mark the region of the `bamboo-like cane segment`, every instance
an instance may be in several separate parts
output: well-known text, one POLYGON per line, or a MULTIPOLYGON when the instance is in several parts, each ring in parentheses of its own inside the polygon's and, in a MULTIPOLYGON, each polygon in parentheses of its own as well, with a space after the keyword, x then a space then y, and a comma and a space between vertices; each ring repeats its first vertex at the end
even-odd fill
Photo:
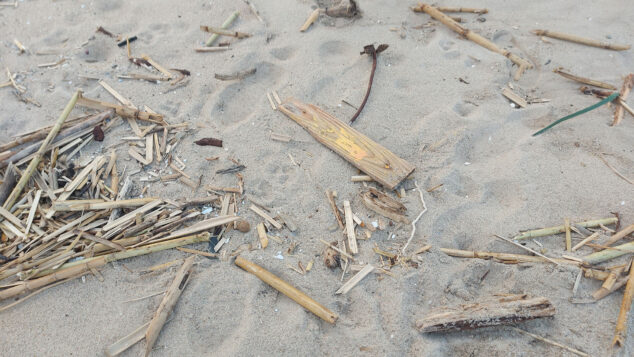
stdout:
POLYGON ((10 209, 18 198, 39 164, 48 146, 53 140, 61 128, 64 122, 67 118, 74 107, 80 95, 80 91, 76 91, 58 119, 46 138, 42 143, 39 149, 27 168, 23 173, 20 179, 7 199, 4 203, 3 207, 6 209, 10 209))
POLYGON ((75 211, 98 210, 108 210, 118 208, 130 208, 139 207, 158 199, 149 197, 147 198, 142 198, 122 200, 113 201, 95 200, 81 200, 59 201, 53 202, 52 208, 57 211, 75 211))
POLYGON ((450 256, 464 258, 490 259, 494 259, 504 263, 514 264, 517 263, 537 263, 556 262, 561 264, 576 265, 580 265, 580 263, 576 261, 567 259, 547 258, 536 256, 524 255, 520 254, 504 253, 462 250, 446 248, 440 248, 441 251, 450 256))
POLYGON ((446 15, 437 9, 426 4, 420 4, 415 10, 415 12, 419 10, 428 14, 462 36, 493 52, 498 53, 506 57, 519 67, 518 71, 515 75, 515 80, 518 80, 523 70, 533 67, 534 66, 528 61, 506 50, 500 48, 491 41, 476 33, 463 27, 446 15))
POLYGON ((97 268, 105 265, 110 262, 148 254, 191 244, 205 242, 209 241, 210 233, 205 233, 197 235, 181 238, 137 248, 127 250, 123 252, 116 252, 105 255, 71 262, 63 265, 49 274, 36 279, 27 281, 22 284, 0 291, 0 301, 16 296, 24 292, 35 290, 55 282, 71 277, 76 277, 86 272, 90 271, 90 268, 97 268))
POLYGON ((320 9, 318 8, 311 13, 303 25, 301 26, 300 31, 301 32, 305 32, 318 18, 320 13, 320 9))
MULTIPOLYGON (((222 29, 226 29, 236 20, 239 15, 239 11, 234 11, 223 23, 221 26, 222 29)), ((210 47, 215 41, 219 36, 218 34, 212 34, 206 42, 205 45, 206 47, 210 47)))
POLYGON ((613 339, 613 345, 617 345, 620 347, 624 345, 626 335, 627 331, 627 324, 629 312, 632 305, 632 301, 634 297, 634 266, 630 267, 629 277, 628 281, 626 285, 616 326, 615 331, 615 335, 613 339))
POLYGON ((628 45, 610 44, 595 40, 558 32, 546 30, 538 30, 540 29, 531 31, 534 34, 538 36, 544 36, 548 37, 581 44, 590 46, 595 47, 618 51, 629 50, 632 46, 628 45))
POLYGON ((168 289, 152 320, 151 321, 145 335, 147 346, 146 344, 145 357, 149 356, 153 346, 157 339, 163 326, 178 300, 189 279, 191 276, 194 260, 197 256, 193 255, 186 259, 182 266, 177 273, 172 283, 168 289))
POLYGON ((571 80, 593 86, 607 89, 616 90, 617 88, 610 84, 603 82, 583 77, 578 76, 570 73, 564 70, 564 69, 560 67, 553 70, 554 73, 561 75, 561 76, 571 80))
POLYGON ((615 249, 607 249, 597 252, 593 253, 582 258, 585 263, 592 264, 597 264, 613 259, 617 258, 626 254, 634 253, 634 241, 613 247, 611 247, 615 249))
POLYGON ((612 285, 609 289, 603 287, 603 286, 592 294, 593 298, 597 301, 604 298, 614 292, 618 290, 627 284, 629 277, 625 276, 627 277, 622 277, 617 279, 612 285))
POLYGON ((254 263, 239 256, 235 259, 235 264, 250 273, 254 275, 272 287, 281 292, 305 308, 325 321, 334 324, 338 318, 336 314, 314 300, 299 290, 270 272, 254 263))
MULTIPOLYGON (((565 232, 565 227, 563 225, 559 226, 551 227, 534 230, 524 232, 518 235, 513 238, 515 240, 521 240, 533 238, 553 235, 565 232)), ((578 225, 582 227, 587 228, 597 227, 601 225, 607 225, 614 224, 619 220, 615 217, 587 221, 575 223, 572 225, 578 225)))
POLYGON ((226 30, 226 29, 209 26, 200 26, 200 29, 203 31, 212 33, 224 36, 234 37, 240 39, 251 37, 251 34, 237 31, 226 30))
POLYGON ((631 224, 620 231, 611 236, 603 245, 608 246, 609 246, 620 240, 630 234, 634 232, 634 224, 631 224))
POLYGON ((632 88, 634 85, 634 74, 629 74, 625 79, 618 99, 620 105, 616 107, 613 121, 611 125, 613 126, 619 124, 622 119, 624 113, 623 112, 624 109, 627 109, 630 114, 634 115, 631 109, 625 101, 626 101, 632 88))

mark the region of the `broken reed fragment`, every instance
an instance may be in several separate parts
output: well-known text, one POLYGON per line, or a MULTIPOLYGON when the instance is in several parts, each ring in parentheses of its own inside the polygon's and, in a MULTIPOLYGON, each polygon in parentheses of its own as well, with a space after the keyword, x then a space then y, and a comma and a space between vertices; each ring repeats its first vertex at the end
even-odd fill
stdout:
POLYGON ((172 283, 166 292, 160 304, 151 321, 145 334, 146 343, 145 356, 148 357, 154 344, 158 338, 162 328, 178 300, 187 283, 191 277, 195 255, 192 255, 186 259, 176 275, 172 283))
MULTIPOLYGON (((525 231, 518 235, 513 238, 515 240, 520 240, 553 235, 565 232, 565 228, 562 224, 561 226, 559 226, 544 228, 533 230, 525 231)), ((602 225, 608 225, 615 224, 619 221, 617 217, 610 217, 606 218, 600 219, 574 223, 571 225, 576 226, 574 225, 580 226, 584 228, 589 228, 598 227, 602 225)))
POLYGON ((502 49, 489 40, 474 32, 461 26, 451 18, 435 8, 426 4, 419 4, 419 6, 413 9, 416 12, 424 12, 428 14, 433 18, 441 22, 452 30, 464 37, 493 52, 498 53, 506 57, 519 67, 518 68, 514 75, 514 80, 519 80, 523 72, 527 69, 533 68, 533 65, 528 61, 506 50, 502 49))
POLYGON ((254 275, 264 282, 293 300, 305 308, 325 321, 334 324, 338 318, 336 314, 327 308, 317 302, 304 293, 265 269, 250 261, 249 261, 239 256, 235 260, 235 264, 246 271, 254 275))
POLYGON ((612 126, 619 124, 622 119, 624 112, 623 114, 624 109, 628 109, 628 110, 634 117, 634 114, 625 101, 626 101, 632 88, 634 85, 634 73, 630 73, 625 79, 622 87, 620 93, 619 98, 617 98, 617 101, 620 105, 616 107, 614 115, 614 119, 611 125, 612 126))
POLYGON ((363 100, 361 104, 351 119, 350 124, 354 122, 360 114, 364 107, 369 97, 377 64, 377 55, 385 50, 390 46, 386 44, 382 44, 375 48, 373 44, 364 46, 364 50, 359 54, 367 54, 372 56, 372 67, 369 81, 366 93, 363 100))
POLYGON ((556 310, 549 300, 543 297, 529 298, 525 295, 511 295, 513 296, 494 297, 478 302, 456 306, 445 306, 432 311, 424 318, 416 322, 416 326, 419 331, 424 333, 457 331, 474 329, 486 327, 513 324, 539 318, 555 316, 556 310))
POLYGON ((233 37, 240 39, 251 37, 251 34, 237 31, 233 31, 227 30, 223 28, 219 28, 210 26, 202 26, 201 24, 200 29, 203 31, 208 32, 219 35, 233 37))
POLYGON ((318 19, 321 9, 317 8, 311 13, 300 29, 300 32, 304 32, 318 19))
MULTIPOLYGON (((236 20, 239 15, 239 11, 234 11, 223 23, 221 26, 222 29, 226 29, 230 27, 232 23, 236 20)), ((205 46, 208 47, 212 46, 215 41, 219 36, 219 35, 214 33, 210 36, 208 40, 206 41, 205 46)))
POLYGON ((555 69, 554 68, 553 72, 571 80, 589 85, 606 89, 614 90, 618 89, 616 87, 610 84, 603 82, 583 77, 577 76, 566 71, 561 67, 559 67, 555 69))
POLYGON ((613 94, 597 103, 576 112, 566 116, 557 120, 540 130, 531 135, 534 137, 541 134, 555 126, 565 121, 595 109, 614 100, 619 96, 619 92, 614 92, 613 94))
POLYGON ((567 34, 559 32, 544 30, 537 29, 530 32, 538 36, 544 36, 562 40, 581 44, 600 48, 618 51, 630 50, 631 46, 629 45, 611 44, 591 39, 581 37, 574 35, 567 34))

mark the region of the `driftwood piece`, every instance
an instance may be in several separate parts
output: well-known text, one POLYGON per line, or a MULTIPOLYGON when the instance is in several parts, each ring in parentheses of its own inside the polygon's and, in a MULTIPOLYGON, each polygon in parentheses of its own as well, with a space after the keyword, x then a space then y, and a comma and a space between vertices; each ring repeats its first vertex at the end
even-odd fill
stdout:
POLYGON ((394 189, 397 185, 414 171, 414 166, 400 158, 390 151, 343 122, 313 105, 303 103, 295 99, 289 99, 277 108, 283 113, 303 127, 317 140, 340 155, 353 165, 373 178, 378 182, 390 189, 394 189))
POLYGON ((305 308, 325 321, 334 324, 339 317, 333 312, 317 302, 304 293, 265 269, 239 256, 235 259, 235 264, 250 273, 254 275, 272 287, 281 292, 305 308))
POLYGON ((424 318, 416 322, 417 329, 422 333, 435 332, 442 332, 474 329, 493 326, 513 324, 542 317, 551 317, 555 315, 555 309, 548 299, 542 297, 528 298, 524 295, 496 297, 489 300, 468 304, 460 305, 456 307, 445 307, 432 311, 424 318))
POLYGON ((335 294, 345 294, 351 290, 355 286, 365 277, 375 269, 373 265, 367 264, 356 274, 336 291, 335 294))
POLYGON ((321 9, 317 8, 312 12, 301 27, 299 32, 304 32, 318 19, 321 9))
POLYGON ((172 283, 165 294, 162 301, 153 317, 145 334, 146 344, 145 356, 147 357, 150 353, 154 344, 158 338, 159 334, 169 315, 171 313, 188 281, 191 276, 193 263, 196 256, 192 255, 186 259, 182 266, 177 273, 172 283))
POLYGON ((405 214, 406 208, 403 204, 384 193, 370 187, 368 190, 361 193, 361 197, 366 207, 381 215, 400 223, 409 224, 409 221, 405 214))
POLYGON ((226 29, 216 27, 200 25, 200 29, 203 31, 224 36, 234 37, 240 39, 251 37, 251 34, 237 31, 226 30, 226 29))
POLYGON ((346 231, 348 240, 348 244, 351 254, 358 254, 358 248, 354 226, 353 214, 351 208, 350 201, 346 200, 342 203, 344 203, 344 212, 346 227, 346 231))

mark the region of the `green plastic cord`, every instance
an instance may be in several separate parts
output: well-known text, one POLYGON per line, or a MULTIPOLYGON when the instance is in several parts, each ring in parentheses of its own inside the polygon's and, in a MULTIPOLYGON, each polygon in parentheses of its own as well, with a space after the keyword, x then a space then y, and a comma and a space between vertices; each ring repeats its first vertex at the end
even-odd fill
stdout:
POLYGON ((614 92, 614 93, 597 103, 564 117, 555 121, 544 128, 531 135, 535 136, 539 135, 562 122, 568 120, 577 116, 583 114, 599 107, 616 99, 620 94, 619 92, 614 92))

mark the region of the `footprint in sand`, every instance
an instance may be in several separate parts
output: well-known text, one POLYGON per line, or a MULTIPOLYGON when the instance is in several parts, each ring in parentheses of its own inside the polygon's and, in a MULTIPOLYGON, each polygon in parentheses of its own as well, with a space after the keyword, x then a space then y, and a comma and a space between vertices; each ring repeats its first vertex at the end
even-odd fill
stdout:
POLYGON ((288 46, 286 47, 276 48, 271 50, 270 52, 272 56, 279 60, 284 61, 289 59, 293 57, 296 51, 295 47, 288 46))

